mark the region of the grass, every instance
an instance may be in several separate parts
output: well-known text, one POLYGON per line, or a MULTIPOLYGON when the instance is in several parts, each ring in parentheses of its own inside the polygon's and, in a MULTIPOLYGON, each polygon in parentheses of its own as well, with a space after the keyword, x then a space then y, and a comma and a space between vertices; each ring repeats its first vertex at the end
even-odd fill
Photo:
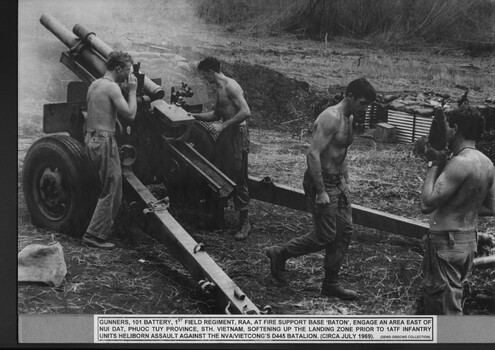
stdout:
MULTIPOLYGON (((361 300, 351 302, 325 298, 319 294, 323 277, 323 251, 288 260, 287 267, 291 277, 287 285, 271 280, 268 261, 263 250, 275 244, 280 244, 313 228, 310 214, 254 200, 250 214, 254 226, 251 237, 247 241, 237 242, 231 237, 237 225, 237 215, 231 203, 226 212, 227 230, 207 231, 186 217, 177 217, 178 221, 196 241, 205 243, 206 251, 260 309, 269 304, 275 314, 396 315, 408 314, 416 299, 421 277, 422 246, 419 240, 357 226, 341 271, 341 282, 347 287, 360 292, 361 300)), ((59 288, 49 288, 37 285, 19 285, 18 309, 20 313, 151 314, 213 314, 221 312, 209 295, 203 294, 184 268, 169 253, 164 245, 152 240, 138 229, 129 228, 119 231, 113 241, 118 245, 116 250, 107 252, 83 246, 78 240, 32 226, 20 192, 19 197, 19 250, 28 244, 58 241, 63 245, 68 272, 64 284, 59 288)), ((417 191, 424 175, 424 161, 412 154, 412 145, 381 144, 357 135, 348 156, 350 169, 353 203, 420 220, 427 218, 419 212, 417 191)), ((299 188, 305 168, 305 155, 310 137, 294 138, 285 133, 252 128, 253 151, 250 157, 250 174, 256 176, 271 176, 277 182, 299 188)), ((486 291, 493 276, 493 269, 483 270, 475 269, 467 284, 467 312, 474 314, 490 314, 489 310, 473 300, 478 292, 486 291)), ((491 217, 483 229, 488 230, 495 226, 495 220, 491 217)), ((30 143, 23 141, 20 145, 25 149, 30 143)))
POLYGON ((327 41, 329 37, 342 36, 356 38, 369 38, 386 43, 400 44, 408 41, 437 42, 453 41, 457 39, 480 40, 490 41, 493 36, 492 19, 494 8, 492 1, 472 1, 450 0, 442 2, 426 0, 419 3, 406 0, 392 1, 383 0, 367 1, 352 0, 348 1, 336 0, 295 0, 290 2, 277 0, 262 1, 258 0, 247 1, 241 0, 201 0, 192 2, 196 15, 208 22, 223 25, 230 25, 232 30, 245 27, 259 31, 288 31, 327 41))
MULTIPOLYGON (((361 66, 355 70, 361 71, 363 75, 367 76, 373 79, 377 79, 380 75, 392 77, 396 79, 405 79, 419 81, 424 81, 428 84, 454 87, 458 85, 469 87, 473 89, 483 91, 486 95, 491 96, 495 93, 495 75, 484 72, 477 72, 482 68, 475 68, 470 71, 454 64, 435 64, 414 59, 391 57, 379 57, 375 56, 369 57, 364 56, 361 66)), ((355 59, 346 63, 345 68, 351 70, 356 64, 355 59)), ((481 67, 488 62, 479 61, 481 67)))
MULTIPOLYGON (((63 235, 51 233, 35 228, 36 234, 33 235, 33 228, 27 225, 28 232, 21 230, 19 234, 19 248, 28 243, 47 243, 48 236, 62 244, 68 272, 61 287, 57 288, 48 288, 39 284, 19 284, 18 309, 20 313, 78 314, 82 313, 115 314, 170 314, 175 312, 196 313, 192 310, 204 308, 201 304, 207 304, 200 298, 196 298, 197 292, 184 275, 185 270, 172 258, 167 255, 165 246, 156 243, 150 248, 151 240, 129 243, 124 236, 119 238, 119 247, 111 252, 101 251, 81 245, 79 241, 63 235), (169 303, 169 299, 176 302, 169 303)), ((21 227, 27 227, 24 222, 21 227)))

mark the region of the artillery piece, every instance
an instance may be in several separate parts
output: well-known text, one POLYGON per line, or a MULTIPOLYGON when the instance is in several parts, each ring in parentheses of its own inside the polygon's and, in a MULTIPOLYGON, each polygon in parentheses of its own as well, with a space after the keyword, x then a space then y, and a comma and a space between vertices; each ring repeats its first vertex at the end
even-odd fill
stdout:
MULTIPOLYGON (((159 80, 152 80, 142 73, 138 62, 133 68, 139 83, 137 93, 138 108, 134 122, 130 123, 118 116, 115 137, 118 144, 122 166, 125 200, 147 220, 147 234, 167 245, 204 291, 216 297, 227 313, 248 314, 263 314, 244 294, 204 250, 204 245, 195 241, 169 213, 170 202, 177 203, 187 199, 212 210, 215 215, 223 217, 223 207, 236 185, 210 162, 213 155, 213 137, 203 123, 196 122, 189 112, 201 112, 202 104, 186 102, 194 92, 184 83, 181 91, 172 90, 171 104, 164 101, 165 93, 159 80), (164 183, 167 196, 157 199, 146 186, 155 183, 164 183)), ((68 84, 66 102, 45 104, 43 110, 43 130, 47 135, 36 141, 27 152, 23 172, 23 188, 27 206, 34 224, 49 229, 78 237, 83 234, 88 225, 98 197, 99 180, 84 151, 83 142, 86 108, 86 94, 90 83, 105 73, 105 60, 112 49, 92 32, 77 23, 71 32, 54 18, 44 14, 39 21, 70 49, 61 55, 60 61, 81 79, 68 84)))

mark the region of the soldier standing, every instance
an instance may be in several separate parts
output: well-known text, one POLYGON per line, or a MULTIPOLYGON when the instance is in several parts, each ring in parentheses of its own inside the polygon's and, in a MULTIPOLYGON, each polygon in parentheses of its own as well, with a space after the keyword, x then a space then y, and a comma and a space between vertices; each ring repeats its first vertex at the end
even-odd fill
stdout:
POLYGON ((120 52, 111 52, 108 56, 106 64, 107 71, 102 78, 96 80, 90 85, 87 95, 87 113, 85 143, 86 152, 97 170, 102 187, 95 210, 88 228, 82 238, 82 242, 91 246, 110 249, 115 245, 107 241, 122 201, 122 175, 118 147, 114 137, 117 113, 129 120, 134 120, 137 108, 136 96, 137 78, 131 73, 133 60, 128 53, 120 52), (128 101, 124 98, 119 84, 124 82, 128 79, 128 101))
POLYGON ((422 304, 417 313, 445 315, 462 315, 462 284, 472 267, 477 245, 477 230, 478 216, 495 216, 495 169, 491 160, 475 148, 475 141, 480 138, 484 127, 484 119, 475 107, 463 106, 452 112, 447 122, 447 134, 448 148, 452 153, 451 159, 446 159, 447 150, 437 151, 430 144, 426 144, 426 154, 428 161, 428 168, 421 195, 421 206, 422 212, 429 215, 430 232, 424 237, 425 251, 423 263, 424 278, 422 288, 422 304))
POLYGON ((193 115, 197 120, 211 122, 220 120, 222 122, 212 124, 219 136, 217 142, 214 164, 223 172, 236 183, 233 199, 235 208, 239 213, 239 230, 234 236, 236 240, 244 240, 248 238, 251 228, 248 215, 248 209, 250 201, 247 183, 248 172, 249 134, 247 120, 252 114, 244 96, 243 90, 235 80, 224 75, 220 70, 220 63, 215 57, 207 57, 200 62, 198 67, 207 81, 217 85, 217 92, 216 103, 213 111, 193 115))

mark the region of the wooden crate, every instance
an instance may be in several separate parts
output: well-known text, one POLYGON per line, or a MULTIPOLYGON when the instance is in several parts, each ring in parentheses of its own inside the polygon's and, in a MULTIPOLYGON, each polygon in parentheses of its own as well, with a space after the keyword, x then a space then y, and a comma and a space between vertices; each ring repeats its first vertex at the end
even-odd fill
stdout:
POLYGON ((387 143, 392 142, 394 142, 396 137, 396 127, 387 123, 377 123, 376 126, 374 133, 374 139, 378 141, 387 143))

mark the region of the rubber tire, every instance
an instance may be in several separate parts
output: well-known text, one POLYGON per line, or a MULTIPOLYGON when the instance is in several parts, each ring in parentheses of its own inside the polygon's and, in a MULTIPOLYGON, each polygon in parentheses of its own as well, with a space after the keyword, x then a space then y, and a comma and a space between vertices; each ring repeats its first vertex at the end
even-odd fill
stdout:
POLYGON ((79 238, 83 235, 88 226, 95 207, 100 189, 100 183, 96 172, 80 142, 68 136, 62 135, 51 135, 38 140, 31 146, 26 155, 23 168, 23 190, 26 204, 31 216, 32 223, 40 227, 79 238), (60 205, 53 210, 41 194, 48 192, 42 190, 40 182, 44 173, 48 170, 59 180, 61 190, 66 196, 60 201, 64 205, 60 205))

